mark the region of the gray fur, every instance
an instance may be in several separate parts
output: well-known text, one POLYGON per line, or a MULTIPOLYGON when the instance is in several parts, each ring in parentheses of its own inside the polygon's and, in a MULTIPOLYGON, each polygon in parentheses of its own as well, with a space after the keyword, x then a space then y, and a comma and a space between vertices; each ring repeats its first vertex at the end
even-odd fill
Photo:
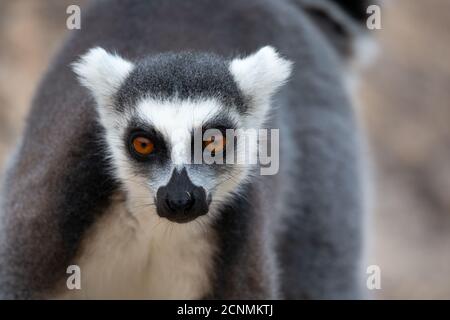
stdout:
POLYGON ((351 103, 343 85, 343 57, 320 27, 297 0, 214 0, 178 0, 126 1, 112 0, 95 2, 85 13, 81 31, 74 31, 53 62, 37 91, 16 160, 7 173, 1 220, 0 263, 0 298, 37 298, 45 296, 63 276, 74 255, 84 233, 108 203, 118 185, 109 174, 107 160, 100 155, 102 131, 95 119, 94 102, 76 80, 69 65, 88 49, 97 45, 118 52, 133 61, 164 52, 197 51, 209 52, 228 57, 248 54, 267 44, 272 45, 296 64, 291 80, 276 96, 274 112, 266 127, 281 129, 280 171, 277 176, 256 177, 237 198, 224 208, 224 213, 216 226, 220 249, 216 260, 214 289, 207 297, 220 298, 361 298, 361 271, 363 204, 359 151, 359 134, 351 103))
POLYGON ((237 106, 239 110, 244 111, 244 105, 243 98, 228 69, 228 62, 222 58, 212 54, 182 52, 184 53, 166 53, 153 56, 140 61, 119 90, 116 99, 118 108, 125 106, 135 106, 138 100, 145 96, 155 97, 162 99, 172 97, 176 94, 179 99, 194 99, 204 97, 216 97, 225 105, 237 106))

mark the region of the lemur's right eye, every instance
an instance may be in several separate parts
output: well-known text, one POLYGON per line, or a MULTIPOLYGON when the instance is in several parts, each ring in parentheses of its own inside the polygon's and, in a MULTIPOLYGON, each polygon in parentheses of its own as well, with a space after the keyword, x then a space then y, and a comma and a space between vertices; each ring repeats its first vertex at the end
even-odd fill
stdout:
POLYGON ((151 154, 154 150, 154 144, 149 138, 142 136, 134 136, 132 140, 132 147, 134 152, 141 156, 147 156, 151 154))

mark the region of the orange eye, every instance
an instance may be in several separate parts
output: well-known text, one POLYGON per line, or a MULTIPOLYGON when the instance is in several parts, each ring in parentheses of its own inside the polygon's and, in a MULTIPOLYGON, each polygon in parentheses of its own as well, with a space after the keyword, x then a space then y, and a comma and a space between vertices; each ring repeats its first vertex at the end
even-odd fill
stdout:
POLYGON ((132 144, 135 151, 139 154, 144 156, 148 155, 152 153, 154 149, 154 145, 152 141, 149 139, 145 137, 140 136, 133 139, 132 144))
POLYGON ((225 148, 226 144, 226 138, 222 137, 213 136, 208 139, 209 140, 203 141, 203 148, 207 150, 211 153, 218 153, 222 152, 225 148))

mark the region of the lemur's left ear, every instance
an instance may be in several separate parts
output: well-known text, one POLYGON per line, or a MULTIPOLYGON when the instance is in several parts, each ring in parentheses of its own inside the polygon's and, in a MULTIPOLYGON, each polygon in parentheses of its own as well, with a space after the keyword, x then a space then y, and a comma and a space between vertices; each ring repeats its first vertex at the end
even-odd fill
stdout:
POLYGON ((97 47, 91 49, 72 65, 74 71, 78 76, 80 83, 89 89, 99 105, 103 106, 108 105, 111 103, 110 99, 120 87, 121 84, 132 70, 134 66, 133 64, 117 55, 109 53, 102 48, 97 47))
POLYGON ((265 46, 255 53, 243 59, 234 59, 231 63, 229 69, 242 92, 256 108, 267 107, 270 101, 271 96, 283 85, 290 75, 292 70, 292 62, 285 59, 280 56, 272 46, 265 46))

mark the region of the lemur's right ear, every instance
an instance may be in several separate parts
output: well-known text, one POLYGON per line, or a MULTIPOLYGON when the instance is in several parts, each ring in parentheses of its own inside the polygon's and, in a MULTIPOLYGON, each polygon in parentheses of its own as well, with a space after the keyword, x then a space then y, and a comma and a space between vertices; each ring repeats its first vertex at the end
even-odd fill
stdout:
POLYGON ((124 59, 117 55, 109 53, 102 48, 97 47, 91 49, 76 62, 72 64, 73 70, 78 76, 80 83, 91 91, 98 104, 103 106, 111 103, 111 98, 117 91, 122 83, 135 66, 132 63, 124 59))

